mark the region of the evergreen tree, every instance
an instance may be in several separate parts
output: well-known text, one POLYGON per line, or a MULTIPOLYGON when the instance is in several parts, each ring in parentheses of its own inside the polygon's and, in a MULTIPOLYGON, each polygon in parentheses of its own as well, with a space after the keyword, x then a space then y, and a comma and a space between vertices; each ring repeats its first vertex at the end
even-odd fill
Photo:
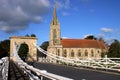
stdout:
POLYGON ((30 37, 27 33, 25 36, 26 37, 30 37))
POLYGON ((116 57, 120 58, 120 44, 118 40, 114 40, 114 41, 110 46, 108 53, 108 57, 116 57))
POLYGON ((27 57, 28 51, 28 45, 24 43, 23 45, 22 43, 19 49, 18 54, 21 58, 22 60, 23 58, 24 62, 27 57))
MULTIPOLYGON (((49 47, 49 43, 50 42, 46 41, 42 43, 40 47, 46 51, 47 51, 48 45, 49 47)), ((46 57, 46 55, 39 51, 38 52, 38 56, 41 57, 46 57)))
POLYGON ((4 57, 9 55, 10 49, 10 40, 3 40, 5 41, 1 41, 0 44, 0 58, 4 57))
POLYGON ((31 34, 31 37, 36 37, 36 35, 35 34, 31 34))
POLYGON ((84 38, 86 39, 92 39, 97 40, 97 38, 93 35, 89 35, 84 38))

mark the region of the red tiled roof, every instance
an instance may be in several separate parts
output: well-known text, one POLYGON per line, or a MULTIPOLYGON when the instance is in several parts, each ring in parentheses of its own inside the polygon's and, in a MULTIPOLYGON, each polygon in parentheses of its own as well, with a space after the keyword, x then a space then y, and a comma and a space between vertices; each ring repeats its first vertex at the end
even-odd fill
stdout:
POLYGON ((81 39, 62 39, 61 42, 63 47, 66 48, 96 48, 105 49, 104 43, 101 41, 95 40, 81 39))

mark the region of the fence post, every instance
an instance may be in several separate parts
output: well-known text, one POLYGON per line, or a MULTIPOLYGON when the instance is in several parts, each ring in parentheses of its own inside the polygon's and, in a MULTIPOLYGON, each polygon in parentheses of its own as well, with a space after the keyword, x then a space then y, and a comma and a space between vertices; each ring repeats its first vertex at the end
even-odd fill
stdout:
POLYGON ((107 55, 105 55, 105 67, 107 71, 108 66, 107 63, 108 63, 107 59, 108 61, 107 55))

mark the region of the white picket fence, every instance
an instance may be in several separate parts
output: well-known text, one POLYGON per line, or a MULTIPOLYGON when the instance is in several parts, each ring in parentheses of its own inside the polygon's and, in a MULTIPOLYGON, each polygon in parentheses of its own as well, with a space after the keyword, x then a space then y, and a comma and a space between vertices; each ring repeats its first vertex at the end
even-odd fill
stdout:
POLYGON ((2 79, 4 80, 8 80, 8 74, 9 66, 9 62, 8 57, 2 57, 4 58, 0 59, 0 70, 2 73, 2 79))
POLYGON ((45 70, 42 70, 35 68, 34 67, 29 65, 22 60, 18 55, 16 46, 14 44, 14 51, 12 55, 13 55, 12 58, 13 56, 13 60, 16 65, 22 70, 25 72, 23 73, 26 73, 30 78, 30 80, 43 80, 45 78, 52 80, 74 80, 66 77, 65 77, 50 73, 45 70))
MULTIPOLYGON (((120 72, 120 58, 107 58, 107 55, 105 58, 93 59, 89 59, 91 58, 87 59, 73 58, 68 58, 55 55, 46 51, 39 47, 40 46, 35 45, 38 50, 41 51, 41 52, 49 57, 48 59, 44 58, 44 61, 47 62, 55 62, 62 63, 68 65, 78 66, 79 68, 79 66, 91 68, 98 69, 110 70, 120 72)), ((43 80, 45 78, 53 80, 74 80, 69 78, 68 78, 54 74, 50 73, 45 70, 40 70, 29 65, 22 60, 18 55, 16 46, 14 44, 14 52, 12 54, 13 60, 15 64, 19 67, 21 67, 19 68, 25 72, 23 73, 26 73, 30 78, 30 80, 43 80)), ((3 80, 8 80, 8 73, 9 65, 9 61, 8 57, 3 57, 5 58, 0 59, 0 69, 2 72, 2 74, 3 80)))
POLYGON ((79 58, 68 58, 56 55, 48 52, 39 47, 40 46, 35 45, 39 51, 40 51, 44 54, 47 55, 47 58, 40 58, 38 59, 44 62, 52 62, 61 63, 59 64, 64 63, 62 64, 77 66, 90 68, 103 70, 108 71, 108 70, 111 71, 115 71, 120 72, 120 58, 109 58, 106 56, 103 58, 98 58, 92 59, 94 58, 90 59, 92 58, 85 59, 79 58))

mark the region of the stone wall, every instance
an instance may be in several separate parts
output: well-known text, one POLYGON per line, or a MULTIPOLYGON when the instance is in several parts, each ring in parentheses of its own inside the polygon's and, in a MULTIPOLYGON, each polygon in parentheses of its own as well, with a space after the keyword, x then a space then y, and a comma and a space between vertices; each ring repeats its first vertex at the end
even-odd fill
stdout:
POLYGON ((16 36, 11 36, 10 39, 10 58, 12 58, 12 54, 14 50, 14 44, 17 46, 23 43, 27 44, 29 48, 29 50, 27 60, 30 61, 36 61, 37 59, 37 50, 35 46, 33 45, 37 43, 37 38, 35 37, 30 37, 16 36))

